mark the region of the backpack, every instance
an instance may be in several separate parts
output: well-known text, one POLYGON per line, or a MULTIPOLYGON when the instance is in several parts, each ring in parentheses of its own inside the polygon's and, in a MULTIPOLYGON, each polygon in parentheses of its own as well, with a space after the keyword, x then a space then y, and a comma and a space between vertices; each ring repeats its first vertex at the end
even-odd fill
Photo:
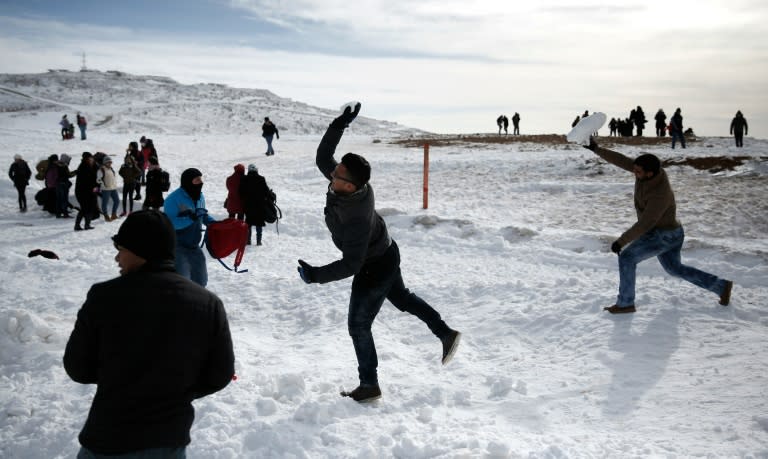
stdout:
POLYGON ((208 223, 204 238, 204 244, 211 256, 219 261, 226 269, 239 273, 247 272, 248 270, 238 270, 244 254, 248 239, 250 228, 244 221, 232 218, 228 218, 224 220, 208 223), (234 252, 236 252, 234 265, 234 269, 227 266, 221 259, 226 257, 234 252))
POLYGON ((282 218, 282 213, 280 209, 276 203, 276 195, 272 189, 269 189, 265 197, 264 206, 264 219, 266 223, 275 223, 282 218))
POLYGON ((159 183, 161 191, 168 191, 170 187, 170 178, 169 173, 161 169, 160 174, 160 183, 159 183))

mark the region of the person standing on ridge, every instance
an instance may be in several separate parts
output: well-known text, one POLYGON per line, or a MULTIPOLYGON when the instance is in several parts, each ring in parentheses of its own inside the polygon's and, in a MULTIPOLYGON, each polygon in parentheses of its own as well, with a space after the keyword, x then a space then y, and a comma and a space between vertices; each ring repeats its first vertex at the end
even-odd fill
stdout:
POLYGON ((730 133, 734 135, 735 141, 737 147, 743 147, 743 136, 747 134, 748 130, 748 126, 747 121, 743 116, 742 112, 739 110, 736 114, 732 121, 730 128, 730 133))
POLYGON ((618 255, 619 273, 619 291, 616 304, 603 309, 613 314, 635 312, 635 288, 636 266, 642 261, 655 256, 667 273, 692 283, 697 286, 719 295, 721 305, 726 306, 730 303, 733 282, 699 270, 681 263, 681 251, 684 240, 683 226, 676 220, 676 206, 674 194, 667 175, 661 165, 659 158, 651 154, 644 154, 633 160, 617 152, 602 148, 591 137, 590 144, 584 146, 606 161, 634 174, 635 180, 634 202, 638 220, 615 241, 611 244, 611 251, 618 255))
POLYGON ((279 139, 279 133, 278 129, 272 121, 270 121, 269 117, 265 117, 264 122, 262 126, 262 137, 264 137, 267 143, 267 152, 265 153, 268 157, 274 155, 274 150, 272 146, 273 136, 279 139))
POLYGON ((676 140, 680 139, 681 146, 684 150, 686 147, 685 142, 685 138, 683 128, 683 118, 681 114, 681 109, 677 108, 674 113, 670 120, 669 130, 672 138, 671 148, 674 149, 675 147, 676 140))
POLYGON ((520 116, 516 111, 512 118, 513 126, 513 135, 520 135, 519 126, 520 118, 521 120, 520 116))
POLYGON ((334 244, 342 253, 342 258, 324 266, 315 267, 300 259, 297 270, 304 283, 329 283, 353 276, 348 315, 348 327, 357 359, 360 384, 356 389, 341 394, 359 402, 369 402, 382 397, 377 375, 378 362, 371 327, 385 299, 389 300, 397 309, 414 315, 424 322, 442 342, 442 364, 448 363, 455 353, 461 334, 448 326, 435 309, 405 287, 400 268, 400 256, 398 246, 390 236, 383 218, 376 212, 373 188, 369 183, 371 168, 364 158, 354 153, 346 153, 339 164, 333 157, 345 129, 358 115, 362 104, 356 103, 353 109, 349 103, 341 115, 330 124, 317 149, 316 164, 321 173, 330 181, 326 195, 325 220, 334 244))

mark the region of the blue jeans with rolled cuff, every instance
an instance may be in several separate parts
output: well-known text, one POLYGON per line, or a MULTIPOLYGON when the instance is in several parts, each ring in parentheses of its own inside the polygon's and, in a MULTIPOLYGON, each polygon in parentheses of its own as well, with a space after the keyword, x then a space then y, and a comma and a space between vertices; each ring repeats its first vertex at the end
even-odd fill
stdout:
POLYGON ((681 251, 684 239, 684 232, 682 227, 667 230, 655 229, 650 231, 634 241, 620 253, 618 259, 620 279, 617 305, 623 307, 634 305, 635 294, 636 265, 642 261, 655 256, 667 273, 680 278, 719 295, 724 292, 726 281, 713 275, 681 263, 681 251))

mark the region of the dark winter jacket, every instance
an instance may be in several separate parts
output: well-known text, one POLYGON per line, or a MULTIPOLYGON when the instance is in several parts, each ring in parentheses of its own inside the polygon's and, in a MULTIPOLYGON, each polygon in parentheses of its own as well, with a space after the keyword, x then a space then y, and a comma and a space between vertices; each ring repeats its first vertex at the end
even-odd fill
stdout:
POLYGON ((249 172, 246 176, 242 178, 240 189, 240 194, 243 204, 246 222, 250 225, 258 226, 262 227, 265 226, 265 203, 269 190, 265 178, 256 172, 249 172))
POLYGON ((665 113, 661 110, 659 110, 656 114, 654 118, 656 121, 656 128, 663 128, 667 126, 666 121, 667 117, 665 113))
POLYGON ((146 176, 145 205, 151 207, 158 208, 164 205, 164 202, 162 186, 162 169, 158 166, 150 165, 146 176))
POLYGON ((234 355, 226 313, 221 300, 214 294, 174 272, 173 260, 148 262, 140 270, 92 286, 82 307, 66 347, 63 361, 66 372, 75 382, 98 385, 88 417, 79 436, 80 443, 93 452, 103 454, 121 454, 148 448, 181 447, 190 443, 190 429, 194 417, 193 400, 221 390, 230 382, 234 373, 234 355))
MULTIPOLYGON (((623 247, 644 234, 654 229, 673 229, 681 226, 676 217, 676 206, 674 194, 665 171, 661 169, 654 177, 644 180, 636 179, 634 193, 634 204, 638 219, 636 223, 622 234, 618 240, 619 244, 623 247)), ((633 172, 634 160, 614 151, 599 147, 594 152, 605 160, 623 169, 633 172)))
MULTIPOLYGON (((342 251, 342 259, 314 269, 313 276, 315 282, 324 283, 342 279, 357 274, 365 263, 373 261, 382 256, 392 243, 385 222, 375 209, 374 189, 368 183, 351 195, 339 195, 332 191, 330 185, 326 196, 325 217, 326 224, 331 233, 332 239, 337 248, 342 251)), ((316 164, 325 177, 331 180, 331 173, 338 164, 333 156, 344 131, 339 128, 329 127, 317 148, 316 164)))
POLYGON ((670 119, 671 131, 673 132, 677 132, 681 134, 683 133, 683 119, 682 115, 677 111, 670 119))
POLYGON ((266 121, 262 126, 262 137, 273 136, 271 135, 276 135, 279 140, 279 135, 278 128, 270 121, 266 121))
POLYGON ((78 201, 80 202, 94 194, 93 192, 94 188, 98 186, 97 179, 96 180, 97 170, 95 164, 90 163, 86 160, 82 160, 76 172, 75 195, 78 201))
POLYGON ((740 135, 748 133, 748 126, 747 121, 739 111, 732 121, 730 128, 730 133, 733 134, 735 133, 740 135))
POLYGON ((29 185, 29 181, 31 177, 31 170, 28 165, 26 161, 22 160, 17 161, 15 160, 11 165, 8 173, 10 178, 13 182, 16 187, 25 187, 29 185))

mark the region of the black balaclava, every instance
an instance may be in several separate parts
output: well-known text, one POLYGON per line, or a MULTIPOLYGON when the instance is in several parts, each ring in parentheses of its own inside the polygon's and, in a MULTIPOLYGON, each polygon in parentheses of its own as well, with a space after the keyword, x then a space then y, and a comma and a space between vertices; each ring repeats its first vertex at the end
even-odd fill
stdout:
POLYGON ((184 171, 181 176, 181 188, 185 190, 190 197, 196 202, 200 199, 203 184, 196 185, 191 182, 197 177, 201 177, 202 173, 198 169, 194 168, 189 168, 184 171))

